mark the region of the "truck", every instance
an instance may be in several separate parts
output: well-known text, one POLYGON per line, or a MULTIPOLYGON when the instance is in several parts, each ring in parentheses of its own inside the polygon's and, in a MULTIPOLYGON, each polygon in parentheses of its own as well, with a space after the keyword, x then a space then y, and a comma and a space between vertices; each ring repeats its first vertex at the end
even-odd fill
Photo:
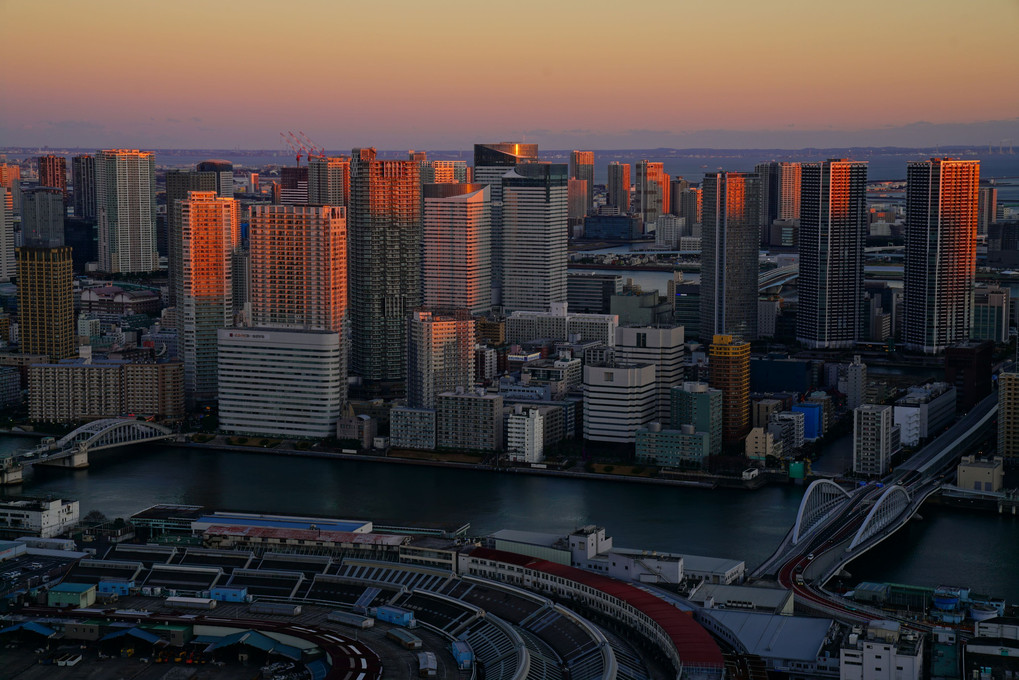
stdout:
POLYGON ((425 678, 437 677, 437 662, 434 652, 427 651, 417 653, 418 665, 418 676, 425 678))
POLYGON ((250 613, 289 616, 299 616, 302 612, 302 606, 299 604, 263 602, 255 602, 250 605, 249 609, 250 613))
POLYGON ((211 610, 215 608, 217 604, 216 600, 209 598, 201 598, 177 596, 167 597, 165 601, 166 606, 172 608, 188 609, 211 610))
POLYGON ((393 628, 386 633, 387 638, 398 643, 406 649, 414 650, 422 648, 422 642, 420 638, 406 630, 399 628, 393 628))

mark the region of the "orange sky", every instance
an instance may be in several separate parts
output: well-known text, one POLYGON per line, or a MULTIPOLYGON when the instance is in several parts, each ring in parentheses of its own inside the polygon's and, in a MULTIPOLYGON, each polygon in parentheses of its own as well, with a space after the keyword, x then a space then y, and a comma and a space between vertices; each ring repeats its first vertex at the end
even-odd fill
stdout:
POLYGON ((1019 0, 851 0, 759 0, 634 2, 517 0, 511 2, 278 0, 152 2, 148 0, 0 0, 0 36, 5 48, 0 115, 0 145, 39 144, 277 148, 280 130, 301 129, 321 145, 338 150, 366 143, 385 148, 467 148, 473 141, 524 138, 552 148, 587 139, 611 142, 596 147, 626 146, 625 140, 696 140, 701 131, 818 131, 817 145, 824 145, 822 131, 878 129, 924 121, 936 124, 1011 121, 1000 134, 1007 136, 1019 117, 1019 0))

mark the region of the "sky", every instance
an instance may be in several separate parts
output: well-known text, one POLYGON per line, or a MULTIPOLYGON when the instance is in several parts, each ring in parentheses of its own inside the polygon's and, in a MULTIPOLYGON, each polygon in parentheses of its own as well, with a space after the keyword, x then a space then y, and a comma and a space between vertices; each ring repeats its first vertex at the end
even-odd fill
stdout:
POLYGON ((319 146, 334 150, 370 145, 385 149, 468 149, 475 141, 537 141, 543 148, 772 147, 985 144, 1019 136, 1019 0, 635 0, 509 0, 502 2, 447 0, 245 0, 241 2, 121 0, 0 0, 0 44, 4 44, 4 66, 0 71, 0 146, 281 149, 280 131, 301 130, 319 146))

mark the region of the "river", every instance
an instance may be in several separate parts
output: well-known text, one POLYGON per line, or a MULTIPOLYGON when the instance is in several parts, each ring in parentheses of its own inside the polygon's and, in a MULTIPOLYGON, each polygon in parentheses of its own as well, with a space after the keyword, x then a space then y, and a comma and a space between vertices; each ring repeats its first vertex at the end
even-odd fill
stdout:
MULTIPOLYGON (((471 523, 471 534, 480 535, 504 528, 562 533, 587 524, 604 525, 619 546, 737 558, 755 566, 769 555, 793 522, 803 489, 797 486, 769 487, 751 492, 594 481, 457 469, 277 456, 267 452, 250 453, 167 446, 145 446, 95 454, 90 469, 73 472, 42 469, 9 493, 79 499, 82 514, 97 509, 112 517, 127 516, 154 503, 186 503, 233 510, 313 514, 371 520, 381 523, 471 523)), ((1019 519, 936 508, 923 510, 923 518, 851 570, 856 577, 929 585, 954 582, 1019 602, 1019 580, 1014 577, 1019 560, 1019 519)), ((33 445, 35 440, 0 436, 0 454, 33 445)))

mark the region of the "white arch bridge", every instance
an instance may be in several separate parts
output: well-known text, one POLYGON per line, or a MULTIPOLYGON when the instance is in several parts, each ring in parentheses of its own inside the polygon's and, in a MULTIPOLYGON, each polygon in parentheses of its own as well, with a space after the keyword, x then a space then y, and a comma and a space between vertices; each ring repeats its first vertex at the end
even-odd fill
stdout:
POLYGON ((143 443, 166 440, 172 438, 174 434, 170 429, 155 423, 124 418, 111 418, 92 421, 79 427, 58 440, 54 443, 40 446, 34 450, 16 455, 13 462, 23 465, 28 464, 75 468, 83 468, 88 466, 88 453, 92 452, 143 443))

